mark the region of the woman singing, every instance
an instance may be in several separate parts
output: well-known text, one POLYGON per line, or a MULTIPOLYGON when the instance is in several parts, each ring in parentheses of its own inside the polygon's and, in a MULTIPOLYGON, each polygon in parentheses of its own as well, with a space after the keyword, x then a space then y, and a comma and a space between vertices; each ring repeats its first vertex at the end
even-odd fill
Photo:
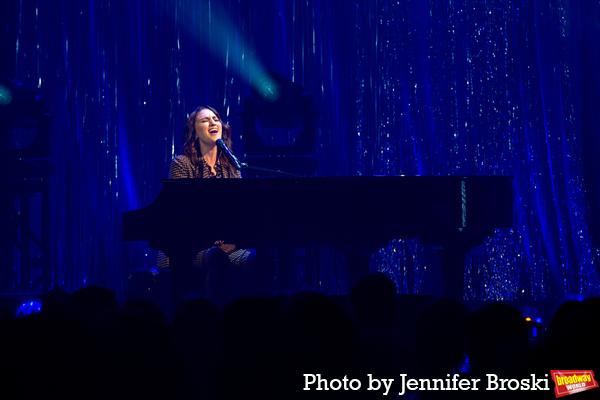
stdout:
MULTIPOLYGON (((172 160, 169 173, 169 179, 193 178, 215 179, 232 178, 241 178, 241 174, 229 162, 226 156, 216 145, 217 139, 222 139, 226 144, 228 148, 232 148, 231 137, 231 127, 222 121, 217 111, 210 106, 201 106, 191 113, 184 127, 184 138, 183 153, 172 160)), ((213 247, 199 252, 194 262, 194 279, 198 281, 198 292, 218 303, 222 304, 234 297, 252 292, 248 286, 250 273, 249 266, 255 258, 255 252, 243 249, 236 249, 234 244, 225 244, 221 241, 217 241, 213 247)), ((167 268, 170 260, 160 251, 158 257, 159 268, 167 268)))
POLYGON ((184 137, 183 154, 172 160, 169 175, 169 179, 190 178, 241 178, 241 174, 230 164, 225 154, 218 149, 216 141, 221 138, 226 144, 231 149, 231 128, 227 124, 223 123, 217 111, 209 106, 200 106, 189 116, 184 129, 184 137))

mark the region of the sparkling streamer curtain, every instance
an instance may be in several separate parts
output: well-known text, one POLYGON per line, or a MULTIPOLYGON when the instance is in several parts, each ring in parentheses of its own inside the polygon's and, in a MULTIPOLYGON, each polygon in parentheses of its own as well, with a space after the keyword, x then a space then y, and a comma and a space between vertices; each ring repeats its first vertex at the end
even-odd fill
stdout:
MULTIPOLYGON (((5 38, 9 52, 3 73, 37 88, 47 96, 54 119, 52 164, 57 169, 53 179, 53 248, 54 282, 77 288, 89 284, 108 286, 121 295, 129 270, 154 266, 154 254, 145 244, 121 242, 121 213, 145 206, 157 197, 170 160, 181 146, 181 133, 187 114, 200 104, 213 104, 234 129, 234 150, 244 148, 240 114, 252 76, 268 68, 287 76, 313 93, 320 116, 317 154, 320 176, 367 175, 515 175, 515 227, 500 231, 468 256, 465 298, 470 299, 542 299, 568 293, 587 293, 599 290, 597 252, 589 233, 582 175, 580 62, 577 38, 578 2, 563 0, 412 1, 226 0, 83 1, 19 1, 11 3, 5 38)), ((395 278, 402 293, 424 293, 436 260, 415 241, 393 241, 373 258, 373 264, 395 278)), ((210 212, 213 198, 198 203, 210 212)))
MULTIPOLYGON (((465 277, 465 298, 515 300, 552 298, 569 293, 596 293, 598 289, 597 249, 588 230, 587 207, 582 178, 580 63, 578 41, 579 13, 577 1, 520 1, 362 2, 356 9, 358 62, 357 86, 357 122, 359 171, 366 174, 447 175, 513 175, 515 195, 515 228, 498 230, 483 246, 469 253, 465 277)), ((395 276, 401 290, 406 293, 421 293, 423 280, 432 275, 431 257, 426 258, 417 241, 394 241, 375 258, 382 269, 395 276)))

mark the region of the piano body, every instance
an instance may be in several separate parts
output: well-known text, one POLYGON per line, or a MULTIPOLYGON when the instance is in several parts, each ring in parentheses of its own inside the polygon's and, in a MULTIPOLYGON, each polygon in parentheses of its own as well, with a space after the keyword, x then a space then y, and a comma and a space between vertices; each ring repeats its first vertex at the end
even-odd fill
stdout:
MULTIPOLYGON (((445 295, 462 299, 465 254, 472 248, 483 243, 485 237, 493 236, 496 228, 513 226, 513 203, 512 176, 374 176, 368 177, 271 178, 217 180, 213 179, 188 179, 166 180, 158 197, 148 207, 123 213, 123 241, 148 241, 151 248, 161 250, 170 257, 172 285, 179 285, 177 276, 191 266, 197 251, 211 247, 216 240, 234 243, 240 248, 277 248, 302 247, 317 242, 345 250, 348 262, 350 284, 368 272, 369 257, 372 251, 387 245, 389 240, 420 237, 423 244, 434 245, 440 255, 445 295)), ((177 291, 187 289, 172 287, 177 291)))

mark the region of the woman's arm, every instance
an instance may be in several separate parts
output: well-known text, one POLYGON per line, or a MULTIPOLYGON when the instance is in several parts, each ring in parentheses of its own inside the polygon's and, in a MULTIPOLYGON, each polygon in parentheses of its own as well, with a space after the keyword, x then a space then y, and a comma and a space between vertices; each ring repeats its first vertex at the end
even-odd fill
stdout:
POLYGON ((169 179, 173 179, 194 178, 194 169, 190 160, 187 156, 180 155, 175 158, 171 161, 169 173, 169 179))

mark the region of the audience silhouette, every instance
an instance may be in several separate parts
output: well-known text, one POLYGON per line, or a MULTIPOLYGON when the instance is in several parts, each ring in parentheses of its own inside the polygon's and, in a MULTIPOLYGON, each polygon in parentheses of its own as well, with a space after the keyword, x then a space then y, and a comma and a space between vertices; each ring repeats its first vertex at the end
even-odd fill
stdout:
MULTIPOLYGON (((121 305, 109 289, 91 285, 71 293, 63 288, 54 288, 43 297, 41 312, 2 323, 3 339, 0 345, 0 397, 25 399, 49 396, 64 398, 227 399, 296 399, 305 398, 348 399, 381 398, 385 389, 369 390, 372 378, 395 380, 386 396, 425 400, 435 398, 552 398, 554 385, 550 377, 550 368, 585 368, 599 371, 600 298, 591 298, 581 301, 567 301, 559 307, 544 336, 533 342, 520 310, 506 304, 494 303, 470 314, 461 302, 450 299, 439 299, 422 307, 416 324, 414 344, 401 342, 396 334, 412 325, 401 319, 396 284, 384 274, 374 273, 361 279, 350 291, 350 309, 346 310, 329 296, 311 290, 271 297, 244 297, 228 302, 222 311, 215 303, 199 295, 190 294, 176 307, 171 322, 159 305, 147 298, 133 298, 121 305), (438 391, 408 390, 401 396, 400 376, 417 379, 445 379, 455 374, 467 379, 482 379, 478 391, 438 391), (485 391, 485 377, 490 374, 509 379, 546 378, 548 391, 485 391)), ((591 391, 578 394, 582 398, 598 394, 591 391)))

